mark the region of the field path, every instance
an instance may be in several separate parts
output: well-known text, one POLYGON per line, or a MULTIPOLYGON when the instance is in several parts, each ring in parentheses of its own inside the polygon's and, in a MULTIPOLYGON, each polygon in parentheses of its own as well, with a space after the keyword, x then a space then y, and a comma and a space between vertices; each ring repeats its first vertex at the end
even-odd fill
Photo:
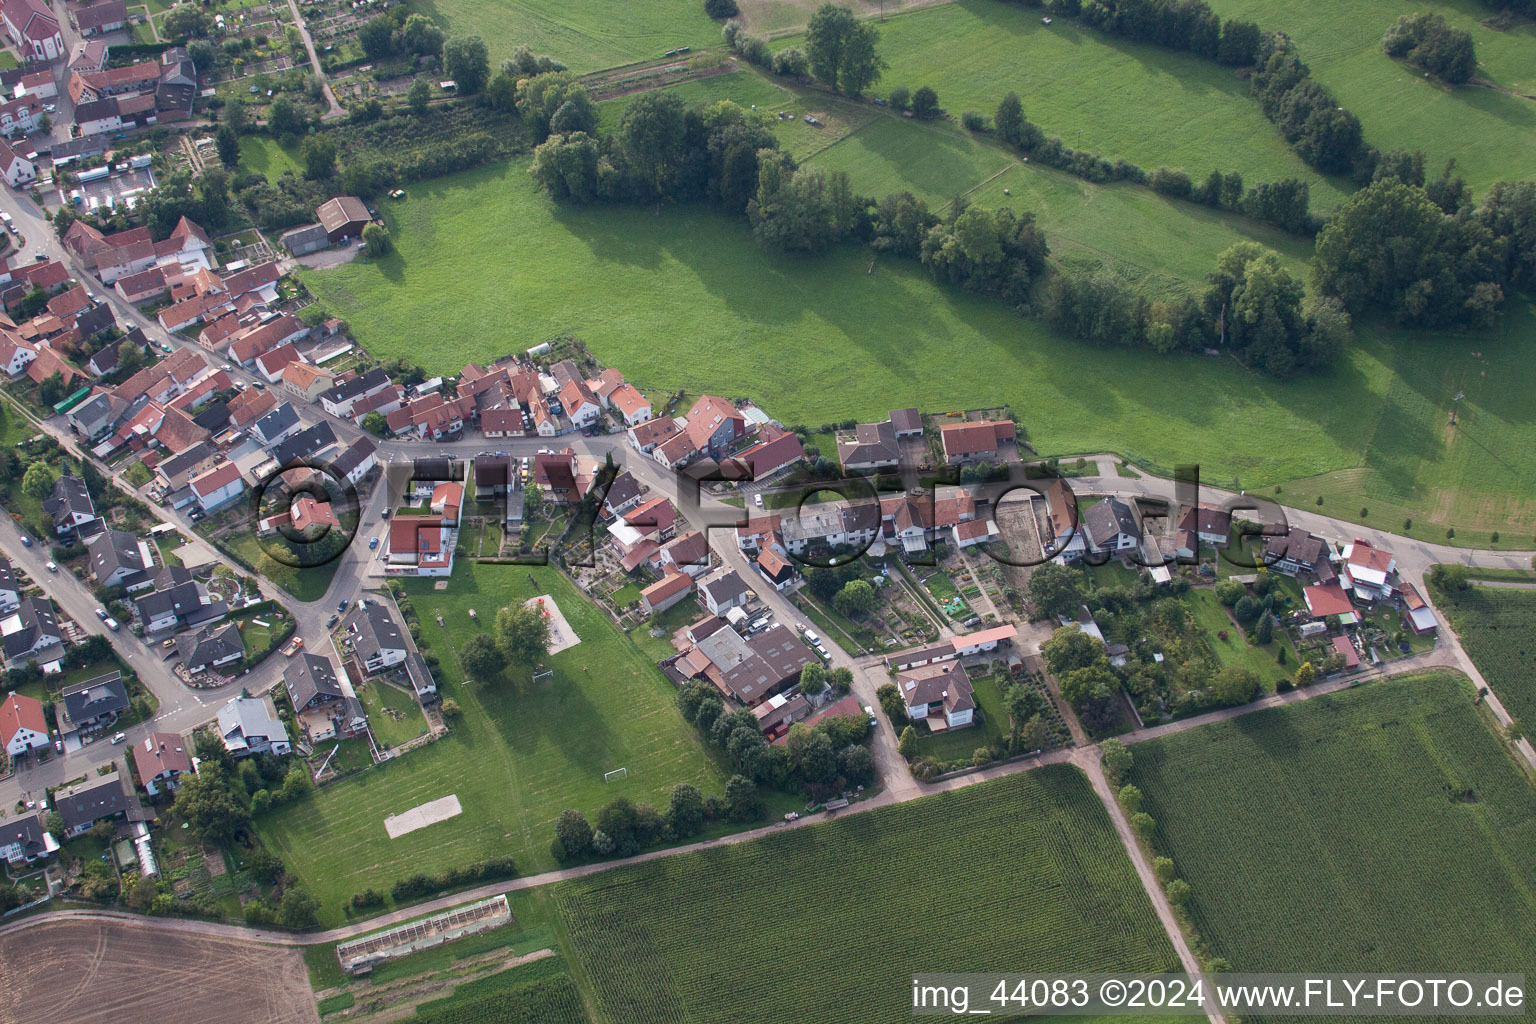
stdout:
MULTIPOLYGON (((1184 972, 1193 976, 1201 975, 1201 965, 1189 946, 1178 920, 1148 861, 1145 850, 1134 832, 1103 771, 1098 752, 1095 748, 1077 748, 1071 761, 1086 774, 1109 815, 1114 827, 1143 887, 1180 959, 1184 972)), ((1225 1017, 1217 1007, 1208 1003, 1205 1012, 1211 1024, 1225 1024, 1225 1017)))

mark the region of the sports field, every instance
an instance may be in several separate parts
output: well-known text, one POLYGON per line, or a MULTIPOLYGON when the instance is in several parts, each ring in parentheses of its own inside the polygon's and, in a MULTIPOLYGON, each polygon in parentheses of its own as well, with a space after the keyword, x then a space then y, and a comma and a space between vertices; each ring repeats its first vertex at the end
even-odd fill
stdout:
POLYGON ((785 423, 818 424, 887 413, 893 401, 930 410, 1012 404, 1040 452, 1113 450, 1157 468, 1198 461, 1206 480, 1249 487, 1285 484, 1280 499, 1309 507, 1323 494, 1328 512, 1348 518, 1368 506, 1372 522, 1415 520, 1414 535, 1438 538, 1454 523, 1459 544, 1536 532, 1536 423, 1527 414, 1534 371, 1528 352, 1536 327, 1530 303, 1515 303, 1500 330, 1476 338, 1456 333, 1399 335, 1365 328, 1336 370, 1283 383, 1249 373, 1226 359, 1095 349, 1060 337, 994 303, 937 286, 914 264, 885 260, 848 248, 810 260, 763 253, 742 221, 697 208, 554 207, 535 189, 518 160, 413 186, 409 198, 384 210, 398 251, 384 260, 303 274, 304 280, 376 356, 421 359, 429 371, 449 373, 567 332, 583 336, 598 357, 647 389, 682 389, 751 396, 785 423), (1452 398, 1463 391, 1458 428, 1446 427, 1452 398), (424 326, 432 332, 432 346, 416 343, 424 326))
POLYGON ((1536 969, 1536 795, 1481 719, 1464 676, 1429 673, 1380 682, 1133 746, 1133 780, 1145 794, 1144 807, 1159 823, 1155 843, 1192 887, 1191 914, 1213 954, 1227 959, 1235 971, 1391 972, 1493 970, 1530 973, 1536 969))
POLYGON ((590 977, 600 1015, 614 1024, 646 1024, 682 1020, 751 1022, 899 1020, 910 1014, 911 971, 1032 971, 1111 970, 1146 973, 1177 969, 1178 961, 1103 810, 1084 777, 1074 767, 1056 766, 747 843, 651 862, 564 884, 554 890, 574 962, 590 977), (805 970, 797 979, 785 971, 786 955, 805 970))
POLYGON ((1494 180, 1528 180, 1536 163, 1536 101, 1527 98, 1536 94, 1536 24, 1519 18, 1504 32, 1485 26, 1494 10, 1474 0, 1425 0, 1409 7, 1391 0, 1345 0, 1277 5, 1259 0, 1210 0, 1210 5, 1220 16, 1250 18, 1265 28, 1284 31, 1295 40, 1314 77, 1362 120, 1366 140, 1385 150, 1395 147, 1424 150, 1428 172, 1437 176, 1449 157, 1480 196, 1494 180), (1387 58, 1381 50, 1381 36, 1399 15, 1411 12, 1440 13, 1452 26, 1473 34, 1479 62, 1478 77, 1494 86, 1450 88, 1428 80, 1411 66, 1387 58))
POLYGON ((662 56, 666 51, 683 46, 701 47, 719 43, 721 24, 710 19, 696 0, 629 0, 623 3, 571 3, 558 0, 410 0, 410 10, 428 15, 450 36, 479 34, 487 43, 493 68, 523 43, 536 53, 552 55, 578 74, 662 56))
POLYGON ((1434 595, 1435 606, 1446 615, 1465 649, 1490 687, 1511 715, 1525 723, 1528 729, 1536 726, 1536 590, 1474 586, 1467 590, 1448 595, 1437 589, 1434 595))
MULTIPOLYGON (((1018 92, 1028 118, 1069 146, 1135 162, 1150 171, 1159 166, 1182 167, 1199 181, 1212 170, 1238 170, 1249 184, 1295 177, 1311 184, 1313 209, 1327 213, 1352 190, 1347 181, 1325 179, 1306 165, 1264 117, 1248 86, 1226 69, 1194 56, 1105 36, 1069 19, 1057 18, 1047 27, 1036 8, 990 0, 960 0, 887 18, 880 28, 879 52, 891 65, 870 93, 882 96, 895 85, 934 87, 942 105, 957 121, 965 109, 991 114, 1008 91, 1018 92)), ((800 44, 795 38, 774 45, 800 44)))
POLYGON ((336 924, 350 895, 369 887, 383 891, 401 877, 512 855, 524 874, 555 867, 548 850, 555 820, 564 808, 593 812, 618 794, 664 806, 668 790, 678 782, 692 782, 707 794, 723 791, 723 780, 700 741, 673 708, 673 688, 607 618, 554 569, 460 563, 448 592, 432 592, 430 580, 410 583, 425 640, 443 662, 442 694, 458 701, 463 711, 447 737, 314 794, 257 822, 259 831, 321 901, 321 921, 336 924), (550 658, 556 676, 535 686, 463 685, 453 650, 481 628, 467 613, 474 607, 480 623, 491 624, 499 607, 547 592, 558 602, 583 643, 550 658), (384 818, 454 793, 464 811, 452 819, 391 839, 385 833, 384 818), (627 766, 627 778, 605 785, 602 773, 627 766))

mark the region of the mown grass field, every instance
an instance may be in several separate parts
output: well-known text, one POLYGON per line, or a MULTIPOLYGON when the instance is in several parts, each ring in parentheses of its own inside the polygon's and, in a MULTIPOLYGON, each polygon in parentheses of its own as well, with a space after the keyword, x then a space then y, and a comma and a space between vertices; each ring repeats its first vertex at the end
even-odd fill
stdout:
POLYGON ((1192 887, 1191 913, 1207 944, 1236 971, 1390 972, 1536 969, 1536 795, 1481 719, 1464 676, 1429 672, 1334 694, 1135 745, 1132 779, 1145 794, 1144 808, 1158 821, 1155 843, 1192 887))
POLYGON ((1508 31, 1496 31, 1482 24, 1495 12, 1475 0, 1428 0, 1408 6, 1389 0, 1338 0, 1334 2, 1275 5, 1256 0, 1211 0, 1211 7, 1223 17, 1247 17, 1268 29, 1284 31, 1296 42, 1314 77, 1362 120, 1366 140, 1384 150, 1396 147, 1424 150, 1428 172, 1436 176, 1449 158, 1480 196, 1494 180, 1528 179, 1536 162, 1536 101, 1524 98, 1536 93, 1536 23, 1518 19, 1508 31), (1477 76, 1495 86, 1450 88, 1425 79, 1420 71, 1384 56, 1380 38, 1399 15, 1412 12, 1438 12, 1454 27, 1472 32, 1480 65, 1477 76))
MULTIPOLYGON (((1311 183, 1313 209, 1327 213, 1352 190, 1347 181, 1324 178, 1305 164, 1264 117, 1246 84, 1226 69, 1193 56, 1104 36, 1071 19, 1058 18, 1047 27, 1036 8, 990 0, 962 0, 888 17, 880 27, 879 51, 891 66, 870 92, 882 97, 895 85, 934 87, 942 105, 957 121, 965 109, 991 114, 1008 91, 1018 92, 1028 118, 1069 146, 1135 162, 1150 171, 1159 166, 1182 167, 1198 180, 1213 170, 1240 171, 1248 183, 1295 177, 1311 183)), ((775 40, 775 46, 801 44, 797 39, 775 40)), ((1268 25, 1275 14, 1259 19, 1268 25)))
POLYGON ((1437 589, 1434 596, 1435 606, 1445 614, 1484 679, 1511 715, 1520 720, 1529 728, 1536 725, 1536 590, 1474 586, 1465 591, 1449 594, 1437 589))
POLYGON ((410 11, 429 15, 449 36, 478 34, 487 42, 493 68, 522 43, 537 53, 552 55, 578 74, 662 56, 667 51, 687 44, 696 48, 720 42, 720 25, 705 14, 701 4, 684 0, 637 0, 616 4, 565 3, 558 0, 411 0, 410 11))
POLYGON ((1237 625, 1233 623, 1216 597, 1214 589, 1201 587, 1190 590, 1184 599, 1195 615, 1197 623, 1205 632, 1210 649, 1221 667, 1234 665, 1248 669, 1256 674, 1266 690, 1272 692, 1279 680, 1292 677, 1298 664, 1294 648, 1281 630, 1276 630, 1274 640, 1267 646, 1250 645, 1237 625), (1275 660, 1283 647, 1286 651, 1287 661, 1282 665, 1275 660), (1224 642, 1219 635, 1223 629, 1229 638, 1224 642))
POLYGON ((257 829, 321 902, 321 920, 335 924, 351 894, 368 887, 382 890, 406 875, 512 855, 524 874, 555 867, 548 849, 555 819, 564 808, 579 808, 590 814, 618 795, 663 806, 671 786, 687 780, 706 793, 722 792, 724 780, 699 739, 674 710, 673 689, 656 668, 554 569, 461 564, 447 592, 433 592, 430 580, 409 583, 426 642, 442 661, 441 692, 459 702, 462 712, 448 737, 317 792, 312 797, 264 817, 257 829), (533 687, 520 672, 521 686, 476 682, 466 688, 453 651, 481 627, 467 613, 474 607, 480 623, 491 624, 499 607, 545 593, 552 595, 583 642, 549 659, 556 676, 533 687), (453 793, 464 807, 462 815, 391 840, 383 829, 383 817, 453 793), (603 772, 627 766, 627 778, 605 785, 603 772))
POLYGON ((398 252, 383 260, 302 274, 306 283, 376 356, 421 359, 429 371, 447 373, 570 332, 583 337, 598 357, 644 387, 751 396, 783 422, 812 424, 885 414, 894 402, 932 410, 1011 404, 1041 453, 1113 450, 1155 470, 1195 461, 1208 482, 1251 488, 1285 484, 1279 499, 1312 508, 1321 493, 1327 513, 1349 518, 1368 506, 1371 523, 1414 519, 1413 535, 1438 540, 1454 524, 1457 544, 1476 544, 1498 529, 1507 543, 1536 531, 1536 424, 1527 413, 1534 369, 1527 353, 1536 329, 1530 302, 1514 303, 1501 329, 1484 335, 1391 332, 1364 326, 1341 364, 1326 373, 1282 383, 1247 372, 1227 359, 1093 348, 1061 337, 995 303, 936 286, 918 266, 891 259, 870 264, 868 254, 848 248, 810 259, 776 256, 757 247, 745 222, 696 208, 554 207, 534 188, 519 160, 413 186, 409 198, 385 210, 398 252), (1446 427, 1452 396, 1464 391, 1457 429, 1446 427), (416 343, 424 324, 431 326, 432 346, 416 343))
POLYGON ((297 148, 286 149, 275 139, 260 135, 245 135, 240 138, 239 169, 246 173, 262 173, 270 182, 274 182, 285 172, 302 174, 301 155, 297 148))
POLYGON ((897 1020, 910 1013, 909 972, 1013 970, 1026 963, 1031 971, 1112 970, 1146 973, 1177 969, 1178 961, 1099 802, 1077 769, 1056 766, 747 843, 646 863, 563 884, 554 891, 574 961, 591 979, 599 1014, 614 1024, 693 1020, 752 1022, 897 1020), (813 973, 794 980, 790 961, 813 973))

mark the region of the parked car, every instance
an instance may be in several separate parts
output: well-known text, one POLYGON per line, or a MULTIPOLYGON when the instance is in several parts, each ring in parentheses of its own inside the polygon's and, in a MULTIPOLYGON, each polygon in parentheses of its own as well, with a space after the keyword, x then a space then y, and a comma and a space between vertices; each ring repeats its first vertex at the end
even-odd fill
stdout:
POLYGON ((20 537, 21 543, 26 547, 32 547, 32 539, 27 535, 23 533, 20 537))
POLYGON ((160 645, 162 649, 165 649, 174 647, 176 642, 173 638, 166 638, 160 645))
POLYGON ((56 563, 50 560, 45 563, 45 568, 51 573, 58 573, 58 567, 56 563))
POLYGON ((377 549, 379 542, 379 537, 376 536, 370 539, 369 545, 369 549, 373 550, 377 549))
POLYGON ((344 613, 349 603, 347 599, 343 599, 337 606, 337 613, 344 613))
POLYGON ((112 736, 111 741, 114 744, 122 744, 126 739, 126 734, 123 732, 118 732, 112 736))
POLYGON ((108 628, 115 632, 120 630, 120 624, 113 617, 107 617, 104 621, 108 628))
POLYGON ((873 727, 877 725, 877 719, 870 705, 864 705, 863 710, 869 717, 870 726, 873 727))
POLYGON ((339 615, 333 613, 327 620, 325 625, 327 629, 332 628, 339 620, 339 615))
POLYGON ((96 607, 95 613, 100 620, 105 621, 108 616, 104 608, 100 607, 96 607))
POLYGON ((753 494, 754 504, 759 508, 763 508, 764 506, 763 498, 761 492, 757 492, 753 494))

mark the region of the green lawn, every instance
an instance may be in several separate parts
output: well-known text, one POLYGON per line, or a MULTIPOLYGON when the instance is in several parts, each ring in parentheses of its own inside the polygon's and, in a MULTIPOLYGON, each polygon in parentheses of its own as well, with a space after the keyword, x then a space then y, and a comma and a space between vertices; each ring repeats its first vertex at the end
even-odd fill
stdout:
POLYGON ((1471 586, 1468 590, 1449 595, 1437 589, 1433 596, 1435 606, 1445 615, 1484 679, 1511 715, 1525 723, 1528 730, 1536 729, 1536 590, 1471 586))
POLYGON ((554 890, 573 965, 588 976, 599 1016, 617 1024, 666 1021, 815 1022, 894 1021, 909 1015, 906 975, 914 970, 1035 971, 1111 970, 1150 973, 1177 969, 1177 961, 1098 799, 1075 767, 1055 766, 746 843, 651 862, 563 884, 554 890), (786 966, 836 963, 813 979, 786 966))
MULTIPOLYGON (((1264 117, 1247 84, 1227 69, 1194 56, 1102 35, 1071 19, 1057 18, 1047 27, 1034 7, 988 0, 963 0, 889 17, 880 28, 879 50, 890 66, 872 92, 881 96, 897 85, 934 87, 944 108, 957 120, 965 109, 991 114, 1008 91, 1018 92, 1028 118, 1073 147, 1140 164, 1149 172, 1159 166, 1181 167, 1200 180, 1212 170, 1238 170, 1249 184, 1294 177, 1311 183, 1313 208, 1326 213, 1352 191, 1346 179, 1327 180, 1308 167, 1264 117)), ((1285 29, 1276 13, 1266 12, 1257 19, 1268 28, 1285 29)), ((803 44, 800 39, 775 40, 775 46, 803 44)), ((1303 44, 1303 58, 1313 56, 1303 44)))
POLYGON ((367 887, 383 890, 406 874, 511 855, 526 874, 556 866, 548 850, 555 820, 564 808, 579 808, 590 815, 619 794, 664 806, 667 793, 676 782, 692 782, 706 793, 722 792, 724 779, 701 741, 674 710, 673 688, 649 661, 554 569, 460 563, 447 592, 433 592, 431 580, 408 583, 422 621, 423 638, 442 661, 441 690, 463 707, 450 736, 315 793, 313 797, 262 818, 257 828, 321 901, 321 920, 336 924, 350 895, 367 887), (482 628, 466 612, 475 607, 480 623, 491 623, 500 606, 545 593, 552 594, 583 643, 550 658, 556 676, 533 687, 528 682, 463 685, 453 649, 482 628), (458 795, 464 814, 391 841, 383 829, 383 817, 450 794, 458 795), (627 766, 628 778, 605 785, 603 772, 627 766), (437 626, 435 614, 442 614, 447 629, 437 626))
POLYGON ((1536 330, 1530 302, 1516 302, 1499 331, 1482 334, 1390 334, 1365 327, 1337 369, 1283 383, 1248 373, 1227 360, 1096 349, 1061 338, 994 303, 935 286, 917 266, 883 259, 870 274, 868 254, 846 248, 812 260, 761 252, 745 223, 695 208, 656 211, 631 207, 555 208, 534 189, 520 160, 423 183, 385 211, 398 251, 386 259, 303 274, 306 285, 379 357, 408 356, 447 374, 506 352, 508 336, 530 345, 568 331, 582 336, 597 356, 643 386, 750 396, 785 423, 821 423, 883 415, 895 404, 942 409, 1011 404, 1041 453, 1116 450, 1149 469, 1197 461, 1206 480, 1252 488, 1285 482, 1282 500, 1312 507, 1319 492, 1327 495, 1327 513, 1349 517, 1369 505, 1372 523, 1414 517, 1418 535, 1437 535, 1454 523, 1459 543, 1478 543, 1491 530, 1536 535, 1536 421, 1526 415, 1534 370, 1527 351, 1536 330), (432 322, 439 342, 424 352, 410 339, 419 323, 432 322), (1444 427, 1457 390, 1465 393, 1456 431, 1444 427), (497 251, 496 272, 488 272, 481 253, 497 251))
POLYGON ((1189 590, 1185 599, 1195 615, 1197 622, 1204 631, 1210 648, 1221 666, 1237 665, 1254 671, 1267 689, 1272 691, 1278 679, 1293 676, 1298 663, 1295 650, 1280 630, 1276 629, 1275 638, 1268 646, 1251 646, 1244 637, 1241 629, 1230 620, 1225 609, 1217 599, 1213 588, 1201 587, 1189 590), (1284 665, 1277 663, 1277 655, 1282 647, 1286 648, 1287 660, 1284 665), (1228 639, 1223 641, 1219 634, 1222 629, 1227 631, 1228 639))
POLYGON ((1536 795, 1478 714, 1464 676, 1432 673, 1385 681, 1135 745, 1132 780, 1145 794, 1144 808, 1158 822, 1154 845, 1173 859, 1178 874, 1192 885, 1191 914, 1208 946, 1237 972, 1306 971, 1396 972, 1497 970, 1530 974, 1536 967, 1536 795))
POLYGON ((259 576, 276 584, 301 602, 313 602, 323 597, 339 564, 339 558, 315 567, 301 568, 278 562, 268 556, 254 533, 246 532, 232 538, 221 538, 221 545, 234 551, 252 565, 259 576))
POLYGON ((973 727, 930 734, 923 724, 914 725, 920 738, 917 749, 919 756, 931 756, 942 762, 970 759, 978 747, 986 747, 1002 741, 1008 729, 1008 716, 1003 704, 999 678, 989 675, 971 681, 981 718, 980 723, 973 727))
POLYGON ((302 174, 301 156, 298 147, 284 147, 270 137, 258 135, 247 135, 240 138, 240 150, 239 167, 243 173, 260 173, 266 176, 271 183, 286 172, 302 174))
POLYGON ((371 680, 358 690, 358 695, 365 707, 376 742, 382 747, 394 747, 417 737, 426 730, 426 722, 419 704, 413 694, 383 681, 371 680))
POLYGON ((493 69, 521 43, 538 53, 551 55, 579 73, 660 57, 667 51, 687 44, 696 48, 720 43, 720 24, 704 14, 701 4, 682 0, 633 0, 620 4, 571 4, 548 0, 411 0, 410 11, 427 14, 451 37, 478 33, 487 43, 493 69))
POLYGON ((1381 50, 1380 37, 1398 16, 1411 11, 1440 13, 1452 26, 1472 33, 1479 61, 1478 77, 1527 96, 1536 92, 1536 24, 1519 18, 1509 31, 1495 31, 1482 24, 1494 11, 1475 0, 1425 0, 1409 7, 1391 0, 1336 0, 1330 3, 1289 4, 1279 8, 1262 0, 1211 0, 1211 7, 1222 17, 1250 18, 1267 28, 1286 32, 1297 44, 1314 77, 1362 120, 1366 140, 1385 150, 1395 147, 1424 150, 1428 174, 1437 175, 1447 159, 1456 158, 1456 170, 1481 195, 1494 180, 1527 179, 1536 163, 1536 102, 1507 92, 1469 86, 1451 89, 1428 80, 1410 66, 1387 58, 1381 50))

